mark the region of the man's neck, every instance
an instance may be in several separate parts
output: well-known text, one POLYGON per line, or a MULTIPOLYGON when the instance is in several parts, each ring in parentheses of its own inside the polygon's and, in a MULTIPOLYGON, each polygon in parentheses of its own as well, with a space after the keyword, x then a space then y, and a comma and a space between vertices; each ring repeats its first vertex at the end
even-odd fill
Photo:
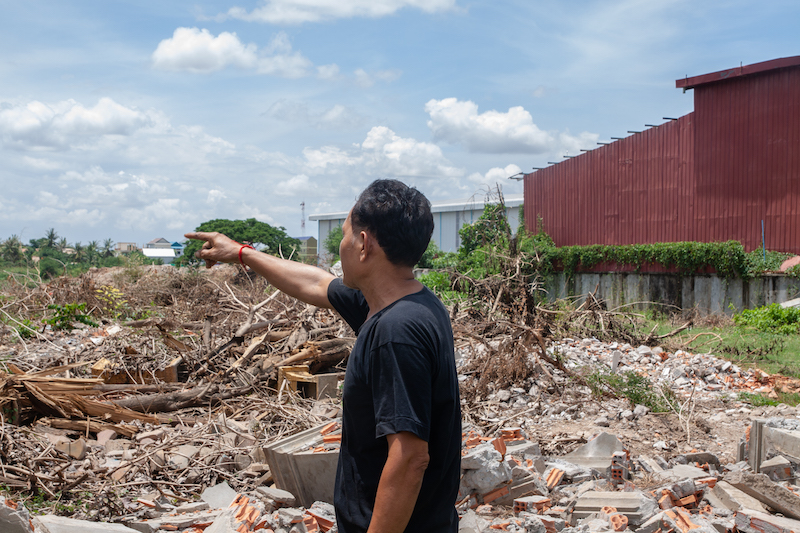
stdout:
POLYGON ((376 271, 374 275, 364 281, 358 286, 366 300, 370 310, 368 318, 400 299, 406 296, 420 291, 424 286, 415 279, 412 267, 399 267, 391 264, 386 269, 376 271))

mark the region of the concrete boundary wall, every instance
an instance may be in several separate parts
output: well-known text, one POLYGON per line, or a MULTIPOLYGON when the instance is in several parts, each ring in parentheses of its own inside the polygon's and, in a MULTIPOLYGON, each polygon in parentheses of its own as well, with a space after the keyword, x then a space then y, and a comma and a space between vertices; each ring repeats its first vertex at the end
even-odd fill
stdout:
MULTIPOLYGON (((576 297, 580 302, 588 294, 596 291, 596 297, 607 302, 609 308, 640 302, 655 302, 674 306, 685 310, 696 308, 702 314, 732 314, 746 308, 753 308, 774 303, 780 303, 800 296, 800 279, 779 274, 762 276, 746 281, 738 278, 727 279, 714 275, 682 275, 665 273, 577 273, 568 277, 562 272, 549 277, 546 281, 547 299, 552 300, 576 297)), ((648 308, 649 304, 640 303, 632 307, 640 310, 648 308)))

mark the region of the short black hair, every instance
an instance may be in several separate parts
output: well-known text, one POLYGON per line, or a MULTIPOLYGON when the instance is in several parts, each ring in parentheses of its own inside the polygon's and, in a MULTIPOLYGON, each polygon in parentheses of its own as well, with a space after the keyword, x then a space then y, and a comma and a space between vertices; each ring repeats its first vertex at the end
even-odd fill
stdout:
POLYGON ((430 203, 421 192, 397 180, 381 179, 373 182, 362 192, 351 211, 351 224, 360 230, 366 230, 375 238, 391 263, 398 265, 413 266, 417 264, 428 246, 433 230, 434 223, 430 203))

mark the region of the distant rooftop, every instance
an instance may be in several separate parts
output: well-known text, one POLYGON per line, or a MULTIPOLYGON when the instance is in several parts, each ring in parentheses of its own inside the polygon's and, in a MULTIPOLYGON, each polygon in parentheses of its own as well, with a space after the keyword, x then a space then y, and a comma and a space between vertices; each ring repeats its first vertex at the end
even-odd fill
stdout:
MULTIPOLYGON (((482 210, 486 202, 483 200, 470 199, 466 200, 454 201, 443 203, 432 204, 431 209, 433 213, 460 211, 482 210)), ((322 214, 316 214, 308 216, 310 220, 332 220, 345 219, 350 211, 341 212, 322 214)), ((523 204, 524 197, 518 194, 513 196, 504 196, 504 202, 507 207, 518 207, 523 204)), ((492 204, 497 202, 487 202, 492 204)))

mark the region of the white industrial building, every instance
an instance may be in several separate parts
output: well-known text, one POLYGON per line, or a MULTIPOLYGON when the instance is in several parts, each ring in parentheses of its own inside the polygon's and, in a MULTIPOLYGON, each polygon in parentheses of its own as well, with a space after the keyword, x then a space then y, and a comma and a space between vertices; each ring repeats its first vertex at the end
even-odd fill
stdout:
MULTIPOLYGON (((483 212, 485 201, 470 200, 465 202, 445 203, 432 205, 432 211, 434 218, 434 230, 432 238, 440 249, 447 252, 457 251, 461 244, 459 230, 462 226, 475 222, 483 212)), ((318 221, 318 253, 321 258, 325 254, 324 243, 329 233, 333 228, 342 225, 347 216, 348 212, 310 215, 309 220, 318 221)), ((523 203, 523 196, 504 197, 507 217, 511 228, 515 232, 519 224, 520 207, 523 203)))

